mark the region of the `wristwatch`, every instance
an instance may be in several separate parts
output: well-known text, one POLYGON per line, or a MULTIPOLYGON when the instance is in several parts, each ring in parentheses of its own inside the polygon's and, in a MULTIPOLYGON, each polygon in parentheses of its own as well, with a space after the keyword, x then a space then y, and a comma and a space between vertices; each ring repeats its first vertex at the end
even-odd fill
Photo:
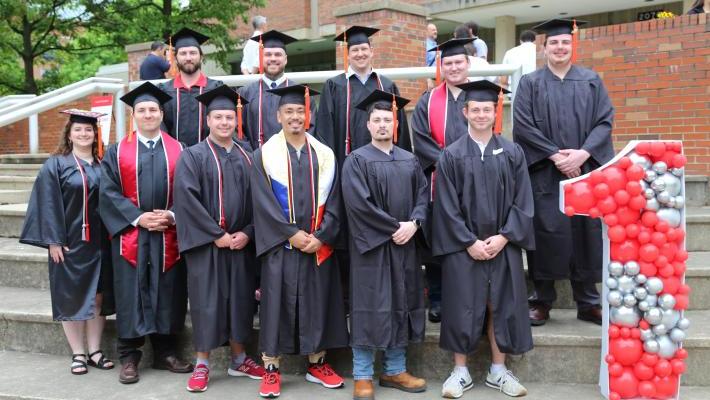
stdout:
POLYGON ((415 225, 417 229, 421 228, 421 223, 418 219, 414 219, 410 222, 413 222, 415 225))

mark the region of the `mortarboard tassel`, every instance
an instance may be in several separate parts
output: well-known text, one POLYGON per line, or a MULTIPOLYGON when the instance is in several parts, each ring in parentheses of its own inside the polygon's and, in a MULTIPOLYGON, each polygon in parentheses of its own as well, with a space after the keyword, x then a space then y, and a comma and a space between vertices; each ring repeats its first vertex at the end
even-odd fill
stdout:
POLYGON ((398 140, 398 108, 397 106, 395 94, 392 94, 392 101, 393 123, 393 142, 396 144, 398 140))
POLYGON ((436 68, 435 83, 437 87, 440 84, 441 80, 441 63, 440 54, 439 50, 437 50, 436 55, 436 68))
POLYGON ((501 87, 501 89, 499 92, 496 106, 495 121, 493 130, 495 134, 499 135, 502 133, 503 123, 503 109, 504 95, 501 87))
POLYGON ((305 114, 304 131, 308 131, 310 124, 311 115, 310 114, 310 97, 309 88, 307 85, 305 88, 305 114))
POLYGON ((101 125, 98 125, 98 133, 97 152, 98 158, 100 161, 103 157, 104 151, 103 146, 102 129, 101 125))
POLYGON ((343 52, 344 66, 344 71, 347 71, 349 66, 348 53, 349 50, 347 46, 347 32, 344 32, 343 35, 344 39, 341 43, 341 47, 343 52))
POLYGON ((262 35, 260 35, 259 40, 259 74, 263 74, 264 72, 264 48, 262 35))
POLYGON ((168 72, 169 76, 173 77, 173 78, 177 76, 178 72, 177 66, 177 62, 175 57, 174 50, 172 44, 172 37, 169 37, 168 50, 169 56, 169 60, 170 68, 168 72))
POLYGON ((242 115, 242 111, 243 107, 241 101, 241 97, 237 96, 237 132, 239 140, 243 140, 243 130, 242 126, 243 124, 242 115))
POLYGON ((127 142, 131 142, 132 140, 134 127, 133 126, 134 122, 133 119, 133 115, 131 114, 129 131, 128 134, 127 142))
POLYGON ((578 30, 575 19, 573 19, 572 40, 572 52, 571 63, 575 64, 577 60, 578 54, 578 30))

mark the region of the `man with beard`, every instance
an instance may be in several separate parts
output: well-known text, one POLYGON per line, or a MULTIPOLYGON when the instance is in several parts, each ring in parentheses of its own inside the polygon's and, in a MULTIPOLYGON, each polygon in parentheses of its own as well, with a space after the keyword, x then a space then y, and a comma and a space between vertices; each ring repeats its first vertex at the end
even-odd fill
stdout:
POLYGON ((203 55, 200 45, 210 38, 189 28, 183 28, 172 36, 174 49, 173 53, 179 73, 175 78, 160 84, 158 87, 173 98, 164 107, 163 130, 176 139, 190 146, 202 141, 210 133, 206 124, 206 111, 204 105, 195 99, 196 97, 221 85, 221 81, 212 80, 204 75, 201 70, 203 55))
POLYGON ((568 217, 559 212, 559 182, 564 179, 576 177, 599 168, 614 156, 611 134, 614 112, 610 99, 600 77, 593 71, 573 64, 573 29, 585 22, 562 19, 553 19, 535 27, 546 32, 544 51, 547 61, 546 66, 522 77, 515 95, 513 137, 525 152, 535 201, 535 219, 536 250, 527 253, 530 276, 534 284, 534 292, 530 299, 530 323, 535 326, 546 324, 552 304, 556 299, 555 280, 569 279, 577 307, 577 318, 601 325, 602 319, 599 294, 595 285, 602 279, 602 233, 600 220, 581 216, 568 217))
MULTIPOLYGON (((243 109, 245 113, 244 124, 244 132, 253 150, 259 148, 270 138, 281 130, 281 125, 277 120, 277 111, 280 97, 270 92, 270 89, 282 88, 295 84, 283 74, 287 63, 286 45, 297 41, 295 38, 274 30, 252 37, 251 41, 263 44, 263 60, 259 60, 263 74, 261 79, 241 88, 238 93, 249 102, 243 109)), ((313 132, 315 119, 306 130, 313 132)), ((315 110, 315 101, 311 100, 311 110, 315 110)))
POLYGON ((380 386, 394 388, 411 393, 426 391, 426 381, 408 374, 406 367, 406 347, 411 342, 422 342, 425 330, 424 282, 415 235, 427 218, 429 197, 426 178, 414 155, 393 145, 397 122, 394 114, 407 104, 409 100, 382 91, 376 90, 357 106, 368 111, 367 126, 372 138, 371 143, 356 150, 348 156, 343 166, 342 189, 348 217, 350 236, 351 296, 351 344, 353 352, 354 399, 374 399, 372 379, 375 350, 384 350, 384 372, 379 379, 380 386))

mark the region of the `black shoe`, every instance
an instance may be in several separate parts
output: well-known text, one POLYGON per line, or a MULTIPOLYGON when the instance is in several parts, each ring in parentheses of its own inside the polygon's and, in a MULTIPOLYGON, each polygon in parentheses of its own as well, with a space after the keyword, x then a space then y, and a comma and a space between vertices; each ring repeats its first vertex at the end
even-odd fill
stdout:
POLYGON ((428 320, 433 323, 440 323, 441 321, 441 309, 439 305, 431 305, 428 314, 428 320))
POLYGON ((602 311, 600 306, 595 306, 589 308, 578 310, 577 315, 577 319, 584 321, 593 323, 602 326, 602 311))

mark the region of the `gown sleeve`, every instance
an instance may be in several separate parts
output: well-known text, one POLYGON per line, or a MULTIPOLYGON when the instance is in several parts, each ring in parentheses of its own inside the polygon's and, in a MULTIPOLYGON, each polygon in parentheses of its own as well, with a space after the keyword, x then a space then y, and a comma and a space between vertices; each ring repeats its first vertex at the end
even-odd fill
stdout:
POLYGON ((513 134, 515 142, 519 144, 525 153, 525 157, 529 166, 536 164, 559 152, 558 146, 545 136, 541 130, 536 126, 533 110, 534 95, 533 88, 534 82, 528 75, 524 75, 520 81, 514 102, 514 115, 513 134))
POLYGON ((342 193, 348 216, 349 227, 352 240, 358 252, 363 254, 388 242, 399 227, 399 221, 374 204, 366 179, 367 170, 364 161, 356 155, 349 155, 344 162, 342 178, 343 182, 342 193))
MULTIPOLYGON (((46 248, 50 245, 68 245, 64 207, 59 174, 59 157, 51 157, 42 167, 34 183, 26 214, 23 228, 20 238, 20 243, 46 248)), ((76 216, 81 218, 80 214, 76 216)))
POLYGON ((334 90, 335 83, 331 80, 326 81, 326 82, 320 97, 319 105, 316 116, 317 123, 315 130, 317 136, 322 142, 335 151, 336 137, 335 139, 334 103, 335 99, 334 90))
POLYGON ((534 205, 531 185, 524 154, 520 146, 516 144, 514 156, 514 168, 513 175, 515 176, 513 205, 509 211, 505 222, 499 233, 509 240, 509 242, 527 250, 534 250, 535 245, 533 229, 533 225, 534 205))
POLYGON ((594 106, 591 110, 594 114, 591 119, 593 121, 591 130, 581 148, 587 151, 598 165, 602 165, 613 158, 614 153, 611 136, 614 114, 614 109, 606 89, 601 80, 598 78, 589 83, 594 87, 594 106))
MULTIPOLYGON (((412 151, 412 145, 409 126, 405 111, 406 110, 402 109, 398 111, 397 120, 398 118, 398 139, 397 146, 401 148, 410 152, 412 151)), ((400 92, 397 86, 393 84, 392 88, 395 95, 399 96, 400 92)))
POLYGON ((423 226, 431 221, 427 221, 428 211, 430 196, 428 182, 418 161, 414 160, 415 167, 416 191, 416 199, 415 206, 410 216, 410 220, 418 220, 423 226))
POLYGON ((100 203, 99 212, 102 220, 106 228, 111 236, 116 236, 126 229, 132 226, 132 222, 142 215, 144 212, 123 195, 120 182, 117 153, 117 145, 113 145, 108 149, 102 162, 102 172, 100 192, 100 203))

